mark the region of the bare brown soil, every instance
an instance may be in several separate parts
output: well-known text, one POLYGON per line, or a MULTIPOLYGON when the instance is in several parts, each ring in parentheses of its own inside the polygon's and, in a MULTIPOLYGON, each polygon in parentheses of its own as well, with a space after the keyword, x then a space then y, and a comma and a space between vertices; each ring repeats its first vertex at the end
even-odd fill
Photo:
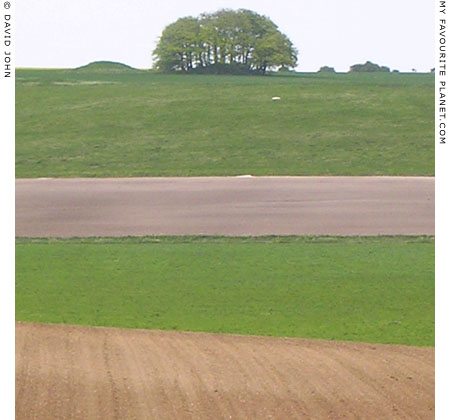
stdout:
POLYGON ((434 419, 434 349, 401 346, 242 336, 212 334, 154 331, 16 323, 16 420, 99 419, 375 419, 434 419))
POLYGON ((202 178, 133 178, 109 179, 16 179, 16 236, 33 237, 180 235, 293 235, 411 235, 434 235, 434 177, 258 177, 254 178, 206 177, 202 178))

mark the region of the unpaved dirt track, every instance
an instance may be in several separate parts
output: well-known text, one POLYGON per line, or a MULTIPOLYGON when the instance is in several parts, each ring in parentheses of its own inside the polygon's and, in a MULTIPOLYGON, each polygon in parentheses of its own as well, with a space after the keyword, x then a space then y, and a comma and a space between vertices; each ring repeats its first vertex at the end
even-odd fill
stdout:
POLYGON ((413 347, 293 339, 119 329, 16 323, 16 420, 78 419, 82 420, 137 419, 370 419, 434 419, 434 349, 413 347))
POLYGON ((426 177, 259 177, 253 178, 214 177, 210 178, 137 178, 105 179, 16 179, 16 237, 65 237, 145 235, 253 235, 276 234, 365 235, 434 234, 434 178, 426 177))

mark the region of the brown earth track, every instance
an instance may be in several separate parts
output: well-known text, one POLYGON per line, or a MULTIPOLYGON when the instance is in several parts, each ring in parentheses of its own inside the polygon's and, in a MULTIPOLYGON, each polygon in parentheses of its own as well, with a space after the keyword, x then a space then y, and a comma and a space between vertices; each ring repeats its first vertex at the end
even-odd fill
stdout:
POLYGON ((16 237, 57 237, 171 235, 293 235, 434 235, 434 177, 261 177, 249 178, 227 177, 187 178, 31 179, 16 179, 16 237))
POLYGON ((16 323, 16 420, 99 419, 387 419, 434 419, 434 349, 402 346, 212 334, 134 330, 21 323, 16 323))

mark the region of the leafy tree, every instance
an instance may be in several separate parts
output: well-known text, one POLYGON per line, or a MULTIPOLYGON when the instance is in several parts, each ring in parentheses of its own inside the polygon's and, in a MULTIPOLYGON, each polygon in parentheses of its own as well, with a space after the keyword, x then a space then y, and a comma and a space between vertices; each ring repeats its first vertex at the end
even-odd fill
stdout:
POLYGON ((201 49, 199 44, 200 38, 199 36, 200 28, 198 19, 192 17, 180 18, 174 23, 166 27, 163 32, 158 45, 154 52, 159 58, 157 65, 158 68, 164 71, 169 71, 177 69, 184 71, 194 68, 199 60, 199 56, 201 49))
POLYGON ((295 67, 297 58, 296 57, 296 52, 292 44, 286 36, 277 31, 271 31, 256 41, 251 62, 256 70, 264 75, 267 70, 281 66, 285 68, 295 67))
POLYGON ((282 68, 288 69, 295 67, 297 60, 297 52, 292 43, 277 27, 271 20, 252 11, 243 9, 235 11, 226 9, 222 9, 214 13, 200 15, 198 18, 190 17, 181 18, 166 27, 163 31, 156 48, 153 53, 156 68, 165 72, 175 71, 188 72, 217 73, 225 72, 230 73, 258 73, 265 74, 267 70, 282 68))

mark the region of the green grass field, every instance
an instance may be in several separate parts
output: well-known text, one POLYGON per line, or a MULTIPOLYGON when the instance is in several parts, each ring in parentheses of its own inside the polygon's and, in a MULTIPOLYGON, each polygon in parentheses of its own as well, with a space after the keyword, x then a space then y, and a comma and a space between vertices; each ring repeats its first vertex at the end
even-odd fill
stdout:
POLYGON ((258 175, 434 175, 434 74, 317 74, 275 75, 264 77, 235 76, 163 75, 145 71, 97 66, 76 70, 42 70, 20 69, 16 70, 16 177, 200 176, 249 174, 258 175), (281 102, 270 101, 272 96, 281 96, 281 102))
POLYGON ((44 239, 16 239, 16 320, 23 321, 159 329, 302 337, 429 346, 434 346, 434 237, 374 237, 368 238, 296 237, 221 238, 207 237, 112 238, 58 240, 44 239))

